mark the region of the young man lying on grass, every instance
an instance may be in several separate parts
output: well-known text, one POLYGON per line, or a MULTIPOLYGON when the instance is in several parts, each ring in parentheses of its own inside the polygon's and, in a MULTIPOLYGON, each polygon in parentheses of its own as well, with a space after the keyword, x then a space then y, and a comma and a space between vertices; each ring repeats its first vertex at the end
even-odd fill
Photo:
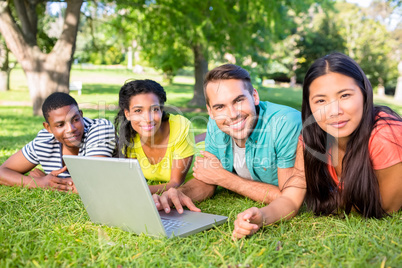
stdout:
POLYGON ((177 189, 172 188, 160 195, 152 195, 158 209, 164 209, 166 213, 170 213, 172 205, 182 214, 184 205, 194 211, 201 211, 194 205, 193 201, 202 201, 212 196, 218 185, 256 201, 268 204, 280 196, 285 183, 292 173, 295 160, 296 148, 301 129, 301 119, 300 112, 292 108, 260 100, 257 90, 252 86, 249 73, 238 65, 226 64, 209 71, 204 80, 204 93, 210 118, 208 123, 205 144, 206 148, 202 153, 203 157, 197 157, 194 164, 193 173, 194 178, 177 189))
POLYGON ((111 157, 115 146, 114 126, 111 122, 105 119, 91 119, 83 117, 83 114, 74 98, 65 93, 57 92, 50 95, 45 101, 42 108, 43 115, 45 119, 43 123, 44 128, 38 133, 36 138, 30 142, 4 162, 0 167, 0 184, 12 186, 25 186, 31 188, 41 187, 42 188, 51 188, 61 191, 71 191, 76 192, 73 182, 62 159, 63 155, 97 156, 100 157, 111 157), (43 167, 44 172, 36 168, 39 164, 43 167), (28 176, 23 175, 30 171, 28 176))

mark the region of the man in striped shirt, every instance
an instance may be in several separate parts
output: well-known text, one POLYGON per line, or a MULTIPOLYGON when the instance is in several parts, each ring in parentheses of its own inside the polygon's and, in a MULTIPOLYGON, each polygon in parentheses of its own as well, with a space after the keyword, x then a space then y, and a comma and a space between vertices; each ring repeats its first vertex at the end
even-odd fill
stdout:
POLYGON ((105 119, 94 119, 84 118, 81 110, 79 110, 77 102, 69 95, 65 93, 57 92, 50 95, 45 101, 42 107, 42 111, 46 122, 43 123, 44 128, 37 134, 36 138, 4 162, 0 167, 0 184, 12 186, 17 185, 25 186, 31 188, 39 187, 44 188, 52 188, 61 191, 76 191, 73 182, 63 161, 62 156, 67 155, 93 156, 104 157, 111 157, 115 146, 115 138, 114 127, 112 123, 105 119), (40 164, 45 172, 34 167, 40 164), (30 171, 29 176, 23 175, 30 171))

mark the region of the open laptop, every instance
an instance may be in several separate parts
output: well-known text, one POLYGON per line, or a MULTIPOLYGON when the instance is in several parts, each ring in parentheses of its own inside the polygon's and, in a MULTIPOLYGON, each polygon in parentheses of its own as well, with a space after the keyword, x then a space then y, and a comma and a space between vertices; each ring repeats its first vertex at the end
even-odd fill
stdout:
POLYGON ((168 215, 163 211, 158 211, 156 207, 141 169, 136 159, 121 159, 115 158, 93 157, 73 156, 65 155, 63 158, 80 196, 90 217, 93 222, 121 228, 121 229, 139 234, 144 233, 153 236, 187 236, 226 222, 227 217, 223 216, 185 210, 181 215, 173 208, 168 215))

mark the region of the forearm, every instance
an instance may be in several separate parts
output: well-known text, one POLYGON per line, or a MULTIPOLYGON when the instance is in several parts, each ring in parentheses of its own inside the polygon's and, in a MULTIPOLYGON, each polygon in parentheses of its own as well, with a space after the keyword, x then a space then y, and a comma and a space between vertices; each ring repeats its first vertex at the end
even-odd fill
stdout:
POLYGON ((180 183, 174 182, 170 182, 168 183, 161 184, 155 185, 149 185, 149 187, 151 194, 160 194, 164 192, 165 191, 169 190, 171 188, 176 188, 180 186, 180 183))
POLYGON ((192 201, 200 202, 208 198, 212 197, 215 191, 217 185, 213 185, 207 184, 201 181, 194 178, 177 189, 179 190, 186 195, 192 199, 192 201))
POLYGON ((287 219, 286 220, 291 218, 297 214, 300 207, 300 205, 296 205, 291 199, 285 196, 280 196, 275 200, 267 206, 260 209, 263 215, 263 225, 267 225, 278 221, 283 219, 287 219))
POLYGON ((0 168, 0 184, 10 186, 26 186, 30 188, 34 188, 38 186, 33 177, 29 176, 25 176, 25 175, 9 169, 7 168, 0 168))
POLYGON ((281 194, 281 192, 277 186, 265 183, 250 180, 242 178, 226 170, 222 170, 216 174, 219 178, 219 183, 218 185, 258 202, 261 202, 267 204, 278 198, 281 194))

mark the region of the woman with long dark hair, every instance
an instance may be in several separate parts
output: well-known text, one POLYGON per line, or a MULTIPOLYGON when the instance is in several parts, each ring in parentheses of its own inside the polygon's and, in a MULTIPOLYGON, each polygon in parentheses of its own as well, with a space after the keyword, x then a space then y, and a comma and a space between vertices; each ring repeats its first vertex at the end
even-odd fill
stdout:
POLYGON ((145 80, 137 80, 126 82, 121 88, 119 95, 119 111, 115 119, 115 125, 116 131, 119 136, 117 150, 119 157, 130 158, 136 158, 140 165, 143 173, 146 179, 163 183, 149 186, 151 193, 160 193, 172 187, 178 187, 183 183, 190 167, 195 150, 194 134, 191 130, 191 124, 189 120, 180 115, 167 114, 164 110, 164 104, 166 101, 166 93, 163 87, 158 83, 149 79, 145 80))
POLYGON ((294 174, 285 186, 280 197, 264 208, 251 208, 239 214, 235 224, 233 238, 239 238, 253 233, 263 225, 295 215, 303 202, 304 197, 308 208, 318 215, 337 214, 341 212, 348 214, 353 210, 365 217, 380 218, 402 208, 402 118, 388 107, 373 107, 373 92, 370 82, 358 64, 346 55, 339 53, 332 53, 314 62, 306 74, 303 86, 302 116, 303 128, 298 148, 294 174))

